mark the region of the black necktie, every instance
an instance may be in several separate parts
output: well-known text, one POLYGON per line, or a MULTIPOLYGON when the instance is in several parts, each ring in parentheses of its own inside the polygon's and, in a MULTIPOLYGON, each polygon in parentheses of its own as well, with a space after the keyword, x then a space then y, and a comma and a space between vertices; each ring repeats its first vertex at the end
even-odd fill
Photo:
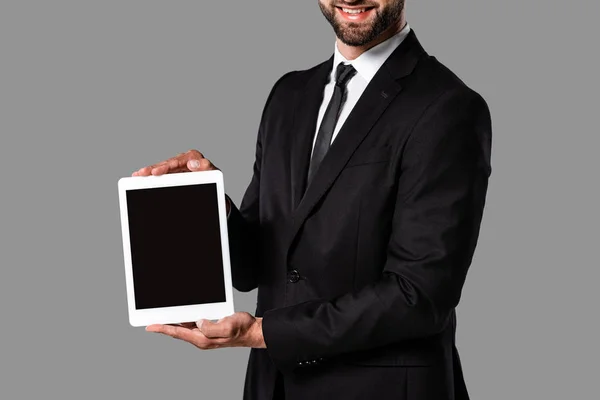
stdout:
POLYGON ((321 124, 319 128, 309 168, 307 182, 307 188, 310 183, 317 169, 330 147, 333 134, 339 115, 341 107, 345 98, 346 86, 348 82, 357 72, 352 65, 347 65, 340 63, 336 69, 336 81, 332 97, 328 105, 321 124))

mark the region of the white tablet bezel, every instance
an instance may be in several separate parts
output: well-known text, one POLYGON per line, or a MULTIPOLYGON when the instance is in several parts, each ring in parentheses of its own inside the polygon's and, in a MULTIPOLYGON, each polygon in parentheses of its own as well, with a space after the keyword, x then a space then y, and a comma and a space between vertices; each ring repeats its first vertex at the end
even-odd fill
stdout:
POLYGON ((129 320, 130 324, 135 327, 145 326, 153 324, 167 324, 198 321, 200 319, 219 319, 234 313, 233 296, 227 224, 223 175, 220 170, 168 174, 159 176, 133 177, 121 178, 118 182, 118 186, 122 233, 129 320), (223 271, 226 302, 137 310, 135 306, 135 290, 133 276, 131 250, 129 232, 129 222, 126 197, 126 191, 131 190, 201 184, 216 183, 218 203, 218 208, 223 260, 223 271))

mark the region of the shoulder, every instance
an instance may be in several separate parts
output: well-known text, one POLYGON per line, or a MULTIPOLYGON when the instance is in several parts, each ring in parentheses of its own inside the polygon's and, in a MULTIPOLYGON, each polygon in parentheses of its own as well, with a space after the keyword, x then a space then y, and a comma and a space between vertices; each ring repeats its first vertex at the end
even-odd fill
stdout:
POLYGON ((420 61, 415 71, 413 79, 409 84, 415 86, 416 92, 419 92, 428 108, 437 106, 441 104, 447 104, 456 102, 456 105, 474 104, 490 112, 487 103, 480 93, 466 83, 453 71, 435 57, 431 55, 425 55, 420 61))
POLYGON ((289 71, 278 78, 273 85, 267 98, 263 111, 263 118, 276 115, 280 118, 291 118, 293 107, 299 97, 304 91, 311 80, 318 72, 321 68, 325 67, 328 61, 327 60, 308 69, 289 71))
POLYGON ((489 165, 491 146, 491 118, 488 104, 480 94, 461 79, 452 71, 432 56, 426 56, 419 63, 414 75, 413 81, 407 84, 413 85, 414 92, 422 95, 422 105, 408 135, 406 144, 418 158, 425 154, 431 154, 438 152, 461 154, 468 149, 475 150, 480 156, 481 164, 488 173, 491 169, 489 165))
POLYGON ((289 96, 300 92, 305 89, 307 84, 315 75, 322 68, 327 64, 328 60, 326 60, 308 69, 289 71, 278 78, 275 82, 273 86, 269 97, 284 96, 288 97, 289 96))

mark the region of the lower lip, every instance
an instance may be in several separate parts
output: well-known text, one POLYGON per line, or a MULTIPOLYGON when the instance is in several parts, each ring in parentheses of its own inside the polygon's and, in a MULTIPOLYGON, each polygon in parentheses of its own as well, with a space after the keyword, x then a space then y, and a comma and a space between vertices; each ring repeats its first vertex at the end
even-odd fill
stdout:
POLYGON ((348 21, 357 22, 363 21, 369 18, 369 17, 374 10, 374 8, 367 9, 365 12, 363 12, 356 14, 347 13, 342 10, 343 9, 337 8, 338 11, 342 18, 348 21))

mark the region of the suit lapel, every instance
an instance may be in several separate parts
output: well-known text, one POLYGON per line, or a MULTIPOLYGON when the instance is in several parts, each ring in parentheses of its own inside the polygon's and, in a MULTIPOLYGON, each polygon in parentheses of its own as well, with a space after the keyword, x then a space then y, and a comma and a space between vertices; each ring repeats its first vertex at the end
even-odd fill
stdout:
POLYGON ((306 176, 310 159, 311 148, 316 128, 317 115, 321 104, 323 91, 327 76, 331 72, 333 58, 321 65, 307 86, 304 98, 300 102, 294 117, 297 122, 293 147, 292 177, 293 197, 292 222, 288 251, 301 227, 312 210, 332 185, 354 152, 389 105, 402 90, 398 79, 411 73, 419 57, 424 51, 417 40, 413 29, 392 54, 375 75, 356 104, 321 163, 309 186, 304 190, 306 176))

